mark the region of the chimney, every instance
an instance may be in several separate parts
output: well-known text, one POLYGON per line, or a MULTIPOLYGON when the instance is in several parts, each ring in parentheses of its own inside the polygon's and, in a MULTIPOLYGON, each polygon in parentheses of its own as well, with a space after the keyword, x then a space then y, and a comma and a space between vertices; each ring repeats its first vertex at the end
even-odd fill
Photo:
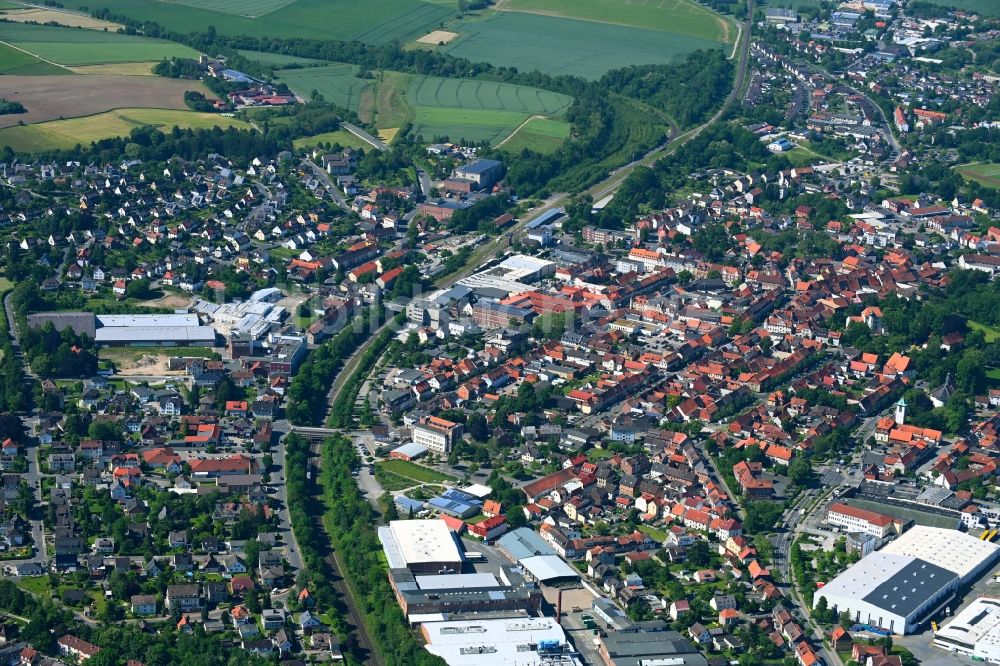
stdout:
POLYGON ((562 611, 562 601, 563 591, 561 588, 558 590, 557 605, 557 616, 556 618, 557 622, 561 627, 562 611))

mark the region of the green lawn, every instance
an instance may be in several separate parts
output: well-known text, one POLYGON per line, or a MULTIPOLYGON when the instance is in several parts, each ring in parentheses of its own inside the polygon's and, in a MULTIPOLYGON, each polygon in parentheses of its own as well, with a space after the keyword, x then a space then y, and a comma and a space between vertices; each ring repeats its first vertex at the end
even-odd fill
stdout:
MULTIPOLYGON (((457 13, 457 2, 448 5, 412 0, 380 0, 376 3, 353 0, 257 0, 185 0, 178 2, 155 0, 101 0, 99 7, 109 9, 112 14, 121 14, 140 21, 152 21, 168 29, 183 33, 202 32, 211 24, 220 33, 231 36, 302 38, 328 40, 359 41, 378 44, 413 40, 430 31, 457 13)), ((96 6, 91 0, 65 0, 66 7, 77 9, 96 6)))
POLYGON ((81 65, 118 62, 154 61, 171 57, 196 57, 197 53, 188 47, 167 41, 103 31, 62 27, 0 22, 0 41, 6 42, 23 49, 42 58, 65 65, 81 65))
POLYGON ((570 135, 571 127, 567 122, 556 120, 536 118, 532 118, 501 146, 504 151, 515 154, 526 148, 542 154, 550 154, 558 150, 570 135))
POLYGON ((942 6, 948 8, 955 8, 979 13, 985 16, 992 17, 996 17, 1000 16, 1000 4, 995 0, 926 0, 931 4, 942 6))
POLYGON ((85 145, 100 139, 128 135, 135 127, 152 126, 169 129, 175 126, 182 128, 236 127, 245 129, 251 127, 244 121, 216 114, 164 109, 120 109, 90 116, 0 129, 0 144, 9 145, 16 151, 35 152, 73 148, 77 144, 85 145))
POLYGON ((993 327, 971 320, 967 320, 967 324, 970 329, 983 332, 985 338, 987 343, 991 343, 999 339, 1000 339, 1000 329, 993 327))
POLYGON ((666 63, 699 49, 723 48, 720 42, 687 35, 676 34, 666 35, 658 30, 515 12, 494 12, 481 17, 469 17, 447 28, 460 34, 445 46, 438 47, 439 51, 475 62, 489 62, 498 66, 513 66, 524 72, 539 71, 554 75, 567 74, 596 79, 609 70, 633 65, 666 63))
POLYGON ((446 137, 452 141, 464 143, 486 141, 495 143, 507 136, 525 120, 526 116, 523 112, 505 111, 417 107, 412 131, 415 136, 422 136, 424 141, 435 141, 446 137))
POLYGON ((1000 164, 992 163, 974 163, 955 167, 956 171, 965 179, 974 181, 986 187, 995 188, 1000 188, 1000 164))
POLYGON ((37 577, 29 577, 20 579, 17 583, 17 586, 30 593, 41 596, 45 596, 49 594, 50 588, 48 576, 39 576, 37 577))
POLYGON ((635 2, 628 0, 506 0, 502 9, 513 11, 534 12, 576 19, 650 29, 730 44, 735 38, 736 31, 726 19, 704 6, 689 0, 672 0, 668 2, 635 2))
POLYGON ((421 483, 446 483, 458 481, 455 477, 442 473, 430 468, 411 462, 402 460, 392 459, 377 463, 377 467, 396 475, 409 478, 421 483))
POLYGON ((641 532, 651 537, 662 544, 667 538, 667 531, 648 525, 643 524, 638 526, 637 529, 641 532))
POLYGON ((18 50, 6 44, 0 44, 0 75, 41 75, 64 74, 69 75, 73 73, 66 69, 44 62, 36 57, 18 50))

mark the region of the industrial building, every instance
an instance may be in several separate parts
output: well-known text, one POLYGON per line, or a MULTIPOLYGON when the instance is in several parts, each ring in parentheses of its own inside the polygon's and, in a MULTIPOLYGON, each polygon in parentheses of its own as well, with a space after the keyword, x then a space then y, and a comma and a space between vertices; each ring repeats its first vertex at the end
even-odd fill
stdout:
POLYGON ((676 631, 668 630, 665 622, 658 620, 638 623, 626 630, 610 632, 600 639, 599 652, 606 666, 644 666, 648 665, 691 666, 707 666, 708 662, 692 643, 676 631))
POLYGON ((824 597, 829 607, 839 613, 847 611, 854 621, 899 634, 912 633, 928 615, 952 598, 954 591, 976 577, 997 558, 1000 547, 954 530, 917 526, 881 550, 865 557, 814 593, 813 605, 824 597))
POLYGON ((28 325, 32 328, 40 328, 51 322, 58 331, 69 328, 78 334, 88 336, 99 346, 215 346, 217 338, 215 328, 201 325, 197 314, 162 314, 100 315, 82 312, 45 312, 28 315, 28 325))
POLYGON ((983 596, 974 601, 934 634, 934 643, 937 647, 983 661, 1000 664, 1000 598, 983 596))
MULTIPOLYGON (((402 611, 412 625, 430 622, 478 617, 490 612, 495 617, 519 617, 524 618, 541 613, 542 594, 538 586, 524 579, 514 567, 499 570, 497 575, 485 573, 464 574, 460 573, 428 576, 415 575, 410 569, 391 568, 389 574, 390 584, 402 611)), ((428 521, 443 524, 443 520, 428 521)))
POLYGON ((378 532, 390 569, 407 569, 415 573, 461 572, 464 559, 456 538, 441 519, 407 520, 391 521, 388 526, 379 527, 378 532))
POLYGON ((568 642, 564 631, 554 618, 543 618, 485 619, 423 623, 421 629, 428 651, 442 658, 451 666, 578 666, 581 661, 568 642))
POLYGON ((835 503, 828 506, 827 517, 827 522, 832 525, 844 527, 852 532, 862 532, 870 534, 879 539, 884 539, 896 530, 896 520, 891 516, 847 505, 843 503, 835 503))
POLYGON ((196 301, 193 308, 196 312, 207 316, 226 334, 238 337, 244 337, 254 340, 263 340, 270 332, 280 328, 281 323, 289 314, 285 308, 274 304, 284 296, 278 288, 266 288, 257 291, 244 301, 238 301, 222 304, 217 304, 202 300, 196 301))

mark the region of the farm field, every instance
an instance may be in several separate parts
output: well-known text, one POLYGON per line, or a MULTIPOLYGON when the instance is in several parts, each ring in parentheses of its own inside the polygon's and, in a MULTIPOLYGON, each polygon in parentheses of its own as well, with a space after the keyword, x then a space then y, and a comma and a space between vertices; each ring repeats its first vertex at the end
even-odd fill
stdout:
POLYGON ((95 114, 118 108, 144 107, 183 110, 187 108, 183 100, 185 90, 197 90, 210 95, 212 94, 198 82, 155 77, 103 75, 85 76, 5 76, 6 98, 22 103, 28 113, 0 116, 0 128, 23 123, 28 124, 95 114))
POLYGON ((458 37, 444 46, 437 47, 438 51, 475 62, 487 62, 500 66, 513 66, 524 72, 539 70, 552 75, 570 74, 595 79, 612 69, 641 64, 664 64, 699 49, 722 48, 721 42, 686 35, 674 34, 667 36, 662 31, 563 18, 506 11, 490 13, 484 17, 475 17, 450 25, 449 29, 459 33, 458 37))
POLYGON ((90 116, 30 125, 8 127, 0 131, 0 145, 10 145, 15 151, 34 152, 71 148, 78 144, 87 144, 100 139, 126 135, 134 128, 144 126, 194 128, 227 127, 250 128, 245 121, 214 114, 165 109, 120 109, 90 116))
POLYGON ((1000 4, 993 0, 927 0, 932 4, 950 8, 955 8, 979 13, 985 16, 995 17, 1000 16, 1000 4))
POLYGON ((428 139, 437 136, 448 136, 453 140, 464 138, 474 141, 497 142, 505 138, 530 116, 537 115, 556 117, 563 115, 573 100, 568 96, 530 87, 484 81, 407 75, 397 72, 382 72, 374 79, 357 78, 357 66, 336 63, 329 66, 284 70, 279 73, 279 79, 300 95, 309 96, 314 89, 323 95, 326 100, 357 112, 364 122, 372 122, 381 128, 397 128, 409 121, 414 123, 413 133, 428 139))
POLYGON ((296 151, 299 151, 314 147, 321 144, 338 144, 344 147, 348 147, 356 149, 370 149, 369 145, 354 135, 344 130, 337 130, 332 132, 328 132, 307 137, 301 137, 293 140, 293 146, 296 151))
POLYGON ((986 187, 995 188, 1000 188, 1000 164, 992 163, 974 163, 955 167, 956 171, 965 179, 974 181, 986 187))
POLYGON ((494 144, 506 137, 524 121, 525 114, 512 111, 478 110, 455 108, 440 108, 418 107, 415 113, 412 132, 414 136, 423 137, 424 141, 434 141, 446 137, 451 141, 464 143, 485 141, 494 144))
MULTIPOLYGON (((233 36, 330 39, 355 40, 378 44, 396 41, 412 41, 425 34, 456 13, 458 2, 435 3, 418 0, 381 0, 377 3, 378 17, 373 19, 372 5, 358 0, 251 0, 239 3, 234 0, 184 0, 184 4, 157 0, 101 0, 100 7, 133 19, 153 21, 169 29, 184 33, 203 31, 207 25, 214 25, 220 33, 233 36), (272 8, 268 14, 255 13, 265 11, 272 8)), ((66 6, 77 9, 94 4, 88 0, 67 0, 66 6)))
POLYGON ((64 65, 82 65, 117 62, 130 62, 159 60, 166 57, 196 57, 197 53, 188 47, 161 40, 93 30, 13 23, 0 23, 0 40, 25 50, 44 59, 64 65))
POLYGON ((12 5, 9 7, 0 5, 0 10, 5 10, 0 17, 6 21, 21 22, 28 22, 42 24, 54 23, 64 26, 102 30, 107 29, 115 32, 121 25, 94 18, 88 15, 80 14, 52 9, 45 9, 32 7, 28 9, 22 6, 12 5), (19 7, 13 10, 11 7, 19 7))
POLYGON ((532 117, 511 136, 500 144, 504 151, 514 154, 518 153, 525 148, 544 154, 554 153, 570 135, 570 125, 563 121, 532 117))
POLYGON ((313 90, 317 91, 329 102, 348 109, 359 111, 362 95, 374 84, 372 79, 362 79, 357 76, 358 69, 356 65, 339 63, 323 66, 278 71, 278 80, 300 95, 309 97, 313 90))
POLYGON ((736 28, 726 19, 709 9, 690 0, 561 0, 502 0, 496 7, 501 10, 531 13, 656 30, 730 44, 735 38, 736 28))
POLYGON ((327 62, 320 60, 300 57, 276 53, 271 53, 247 50, 238 50, 239 54, 248 59, 279 68, 299 64, 321 64, 327 62))
POLYGON ((105 63, 101 64, 73 66, 69 69, 76 74, 94 75, 99 74, 130 76, 154 76, 152 69, 157 63, 153 61, 141 62, 105 63))
POLYGON ((0 75, 18 75, 33 76, 48 75, 71 74, 70 70, 42 61, 36 57, 5 44, 0 44, 0 75))

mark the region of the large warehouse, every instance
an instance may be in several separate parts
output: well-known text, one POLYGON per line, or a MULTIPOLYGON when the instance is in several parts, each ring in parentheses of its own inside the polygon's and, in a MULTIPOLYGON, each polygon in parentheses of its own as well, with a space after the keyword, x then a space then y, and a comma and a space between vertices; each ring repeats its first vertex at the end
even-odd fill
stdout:
POLYGON ((825 598, 829 607, 839 613, 847 611, 855 621, 898 634, 912 633, 929 613, 948 600, 957 588, 973 579, 994 561, 1000 552, 1000 547, 954 530, 917 526, 881 550, 865 557, 814 593, 813 605, 817 604, 820 598, 825 598))
POLYGON ((977 599, 934 634, 934 643, 937 647, 991 663, 1000 663, 1000 598, 983 596, 977 599))
POLYGON ((390 569, 408 569, 414 573, 427 573, 434 574, 461 571, 464 558, 453 534, 444 521, 437 519, 428 520, 407 520, 391 521, 388 526, 380 527, 378 531, 390 569))
POLYGON ((28 325, 33 328, 40 328, 51 322, 58 331, 70 328, 79 335, 85 334, 100 346, 216 346, 216 330, 210 326, 202 326, 197 314, 149 314, 111 315, 80 312, 43 312, 27 315, 28 325))

